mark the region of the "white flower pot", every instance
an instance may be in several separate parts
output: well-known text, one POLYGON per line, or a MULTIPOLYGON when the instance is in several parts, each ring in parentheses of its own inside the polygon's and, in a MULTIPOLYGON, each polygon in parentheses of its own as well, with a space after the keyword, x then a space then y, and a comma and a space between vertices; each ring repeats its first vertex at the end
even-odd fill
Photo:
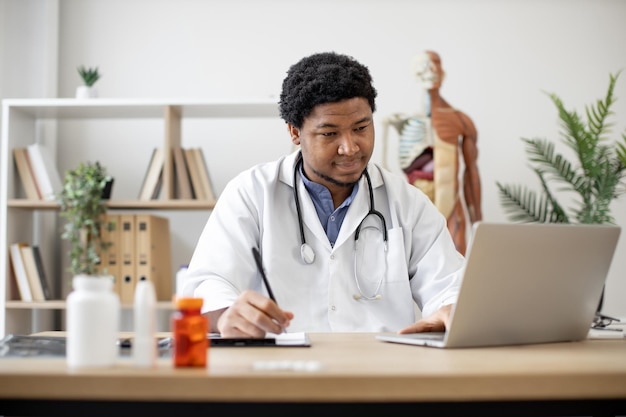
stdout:
POLYGON ((77 99, 81 99, 96 98, 97 96, 97 91, 94 86, 90 87, 85 85, 81 85, 83 86, 78 86, 76 90, 76 97, 77 99))

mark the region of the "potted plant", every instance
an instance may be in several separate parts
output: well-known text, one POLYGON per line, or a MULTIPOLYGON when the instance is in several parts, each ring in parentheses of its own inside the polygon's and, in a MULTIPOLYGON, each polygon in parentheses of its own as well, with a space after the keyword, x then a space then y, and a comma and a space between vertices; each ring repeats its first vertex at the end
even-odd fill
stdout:
POLYGON ((66 359, 70 367, 106 367, 114 365, 117 356, 117 348, 116 343, 119 326, 120 304, 119 296, 113 291, 113 277, 101 269, 101 255, 112 243, 103 240, 101 231, 105 224, 104 217, 107 210, 103 193, 109 186, 112 180, 100 162, 81 163, 77 168, 67 171, 64 178, 63 188, 60 194, 61 216, 68 220, 61 237, 70 241, 70 271, 73 275, 72 283, 73 291, 68 295, 66 308, 67 334, 66 359))
POLYGON ((87 68, 84 66, 79 66, 77 70, 85 85, 77 87, 76 94, 76 98, 83 99, 88 98, 92 98, 97 97, 97 90, 93 87, 96 82, 101 76, 98 71, 98 67, 92 68, 87 68))
POLYGON ((576 158, 576 162, 571 162, 564 156, 555 152, 555 145, 546 139, 535 138, 531 139, 523 138, 532 168, 541 183, 541 195, 523 186, 497 183, 501 203, 511 220, 522 222, 577 223, 586 224, 610 224, 614 223, 610 207, 611 202, 626 191, 622 181, 626 176, 626 130, 622 135, 622 143, 618 142, 608 143, 608 136, 612 125, 608 119, 613 113, 611 109, 616 100, 614 96, 614 87, 620 73, 610 75, 609 87, 605 98, 597 100, 595 104, 586 106, 586 121, 575 111, 567 111, 560 98, 554 94, 548 94, 556 107, 561 121, 563 142, 573 151, 576 158), (552 188, 555 183, 559 185, 558 191, 567 191, 575 197, 573 207, 567 210, 559 202, 552 188))
MULTIPOLYGON (((562 128, 561 136, 564 142, 573 152, 576 158, 576 162, 571 162, 564 156, 555 152, 555 145, 546 139, 535 138, 531 139, 523 138, 531 166, 538 178, 541 186, 541 195, 523 186, 497 183, 501 203, 511 220, 521 222, 600 224, 613 224, 614 220, 611 214, 611 202, 626 191, 623 180, 626 176, 626 131, 621 134, 622 142, 615 141, 611 144, 608 139, 612 124, 608 119, 613 113, 611 109, 616 100, 613 89, 621 71, 614 75, 610 73, 608 90, 604 99, 598 99, 595 104, 586 106, 586 121, 575 111, 568 111, 558 96, 552 92, 549 96, 557 108, 562 128), (562 192, 574 203, 568 210, 560 203, 553 189, 556 183, 559 187, 555 189, 562 192)), ((602 295, 598 308, 599 315, 603 302, 602 295)))
POLYGON ((104 193, 108 189, 109 194, 112 181, 105 168, 98 162, 81 162, 77 168, 67 171, 64 180, 63 188, 60 194, 61 214, 67 221, 61 238, 69 240, 71 246, 69 252, 71 263, 69 270, 75 275, 81 274, 96 275, 100 273, 100 253, 110 247, 110 242, 104 242, 102 238, 101 229, 104 223, 103 218, 107 210, 104 193))

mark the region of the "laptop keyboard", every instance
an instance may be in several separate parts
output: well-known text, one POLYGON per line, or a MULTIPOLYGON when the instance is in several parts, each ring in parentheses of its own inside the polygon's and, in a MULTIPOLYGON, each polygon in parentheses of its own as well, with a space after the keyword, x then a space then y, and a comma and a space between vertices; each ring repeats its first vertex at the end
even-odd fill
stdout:
POLYGON ((445 333, 441 332, 424 332, 422 333, 416 333, 415 332, 414 337, 419 339, 438 340, 443 340, 445 335, 445 333))

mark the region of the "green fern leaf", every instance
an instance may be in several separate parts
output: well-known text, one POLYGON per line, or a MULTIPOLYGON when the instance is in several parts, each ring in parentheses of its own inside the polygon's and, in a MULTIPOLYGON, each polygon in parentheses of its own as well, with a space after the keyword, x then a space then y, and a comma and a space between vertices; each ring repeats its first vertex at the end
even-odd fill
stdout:
POLYGON ((563 143, 574 151, 578 161, 571 162, 564 156, 555 152, 554 144, 545 139, 532 139, 522 138, 526 145, 526 152, 532 169, 537 176, 541 185, 541 193, 539 197, 535 192, 524 187, 497 184, 502 205, 511 220, 523 222, 570 222, 569 217, 566 211, 559 203, 549 184, 557 183, 555 190, 573 195, 574 206, 571 213, 578 223, 610 223, 614 222, 610 209, 611 202, 626 191, 623 180, 626 176, 626 134, 622 134, 623 143, 616 143, 613 147, 603 144, 608 138, 612 124, 608 118, 613 115, 612 107, 616 100, 613 89, 621 71, 614 75, 610 74, 609 85, 604 98, 585 108, 586 121, 575 111, 568 111, 559 97, 555 93, 548 94, 557 109, 561 129, 559 133, 563 143))

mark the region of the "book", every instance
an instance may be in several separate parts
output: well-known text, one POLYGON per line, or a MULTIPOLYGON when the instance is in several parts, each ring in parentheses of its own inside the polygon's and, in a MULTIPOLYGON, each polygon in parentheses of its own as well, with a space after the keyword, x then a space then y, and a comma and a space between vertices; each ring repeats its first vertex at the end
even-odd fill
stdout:
POLYGON ((10 257, 13 274, 15 278, 20 296, 23 301, 33 301, 33 299, 29 281, 21 251, 21 247, 28 244, 24 242, 15 242, 10 245, 10 257))
POLYGON ((194 152, 201 183, 203 188, 205 197, 204 199, 214 204, 215 204, 216 200, 214 192, 207 165, 201 148, 194 148, 194 152))
POLYGON ((33 245, 31 247, 37 268, 38 272, 38 276, 40 280, 43 291, 44 299, 49 300, 53 299, 52 291, 48 282, 47 275, 45 271, 43 260, 41 253, 40 247, 37 245, 33 245))
POLYGON ((30 162, 26 148, 13 148, 14 159, 25 193, 27 199, 34 200, 41 200, 41 195, 35 180, 30 162))
POLYGON ((156 293, 157 299, 163 301, 168 301, 172 299, 173 293, 173 278, 171 269, 171 246, 169 220, 168 218, 149 214, 135 214, 136 274, 137 282, 145 280, 153 282, 156 293))
POLYGON ((206 195, 202 183, 196 157, 195 152, 193 148, 189 148, 187 149, 183 149, 186 163, 188 169, 192 187, 195 199, 202 200, 206 199, 206 195))
POLYGON ((37 194, 39 200, 43 200, 43 196, 40 188, 36 180, 36 178, 34 170, 32 163, 30 159, 29 153, 27 148, 22 148, 22 153, 24 154, 24 158, 26 162, 26 164, 35 186, 37 194))
POLYGON ((37 143, 28 145, 27 151, 33 170, 35 179, 41 194, 43 200, 55 201, 63 188, 63 183, 51 150, 47 146, 37 143))
POLYGON ((139 200, 150 200, 157 197, 160 189, 160 183, 162 180, 162 174, 164 163, 164 153, 163 148, 154 148, 149 164, 140 189, 139 200))
POLYGON ((135 253, 135 215, 131 214, 120 214, 120 222, 121 228, 119 237, 121 258, 120 275, 121 275, 120 288, 120 300, 122 304, 132 304, 134 299, 134 289, 136 282, 135 253))
POLYGON ((31 246, 25 245, 20 247, 22 258, 28 279, 33 301, 45 301, 44 293, 34 255, 31 246))
POLYGON ((190 177, 184 155, 184 150, 180 147, 176 147, 172 149, 174 158, 175 178, 175 197, 181 199, 193 199, 193 195, 190 177))
POLYGON ((101 234, 103 242, 107 242, 110 244, 107 250, 103 251, 101 255, 101 260, 102 270, 104 274, 108 274, 112 276, 114 280, 114 292, 121 296, 121 285, 122 281, 121 268, 121 261, 120 238, 121 230, 120 215, 116 214, 106 214, 103 223, 101 234))

